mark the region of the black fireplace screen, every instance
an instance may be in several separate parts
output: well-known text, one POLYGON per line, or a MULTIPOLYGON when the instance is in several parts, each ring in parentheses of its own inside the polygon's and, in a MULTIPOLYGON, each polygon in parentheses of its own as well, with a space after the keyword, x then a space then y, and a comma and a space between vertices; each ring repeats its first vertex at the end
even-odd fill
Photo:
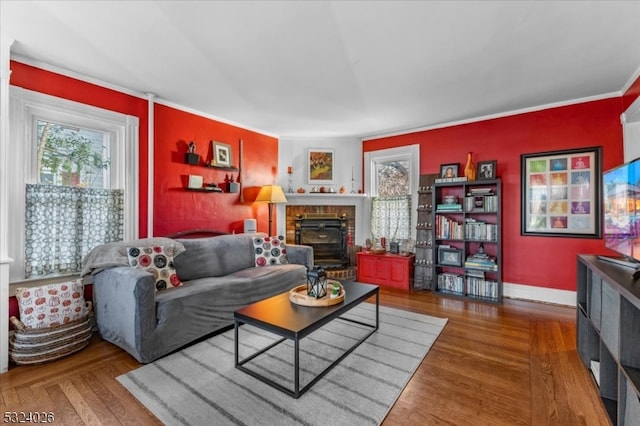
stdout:
POLYGON ((312 246, 314 250, 314 262, 316 266, 321 266, 324 268, 337 268, 348 267, 349 261, 347 246, 347 237, 348 229, 346 216, 336 217, 314 217, 298 215, 296 219, 295 240, 296 244, 312 246))

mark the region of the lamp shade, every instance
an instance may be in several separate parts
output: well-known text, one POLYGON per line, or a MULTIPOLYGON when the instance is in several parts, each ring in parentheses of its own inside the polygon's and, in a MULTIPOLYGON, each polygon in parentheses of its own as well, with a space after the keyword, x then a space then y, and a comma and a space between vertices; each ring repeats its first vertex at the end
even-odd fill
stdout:
POLYGON ((286 203, 287 200, 282 189, 279 185, 263 185, 255 201, 257 202, 280 203, 286 203))

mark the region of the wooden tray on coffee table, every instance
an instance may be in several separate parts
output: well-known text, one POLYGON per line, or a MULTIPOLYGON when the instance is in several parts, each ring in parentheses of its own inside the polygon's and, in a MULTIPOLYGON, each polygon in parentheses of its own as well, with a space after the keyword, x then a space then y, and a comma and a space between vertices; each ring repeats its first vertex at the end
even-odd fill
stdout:
POLYGON ((345 291, 343 286, 338 281, 332 280, 327 280, 327 284, 338 284, 340 287, 340 292, 338 296, 332 299, 329 292, 324 296, 320 298, 317 298, 307 295, 307 284, 300 285, 289 291, 289 298, 291 302, 298 305, 316 307, 324 307, 334 305, 343 302, 345 297, 345 291))

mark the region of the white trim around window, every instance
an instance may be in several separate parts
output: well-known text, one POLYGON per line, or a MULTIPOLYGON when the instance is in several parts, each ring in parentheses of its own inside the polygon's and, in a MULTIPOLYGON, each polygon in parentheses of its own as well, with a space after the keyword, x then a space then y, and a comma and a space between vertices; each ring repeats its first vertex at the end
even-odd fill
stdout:
MULTIPOLYGON (((376 166, 377 163, 402 160, 409 160, 410 175, 409 189, 412 196, 412 204, 414 211, 418 201, 417 191, 419 179, 420 146, 417 144, 368 152, 364 153, 364 166, 365 192, 371 197, 377 196, 377 188, 375 176, 376 166)), ((412 210, 411 221, 411 238, 415 240, 416 234, 417 215, 412 210)), ((365 217, 370 219, 371 211, 371 204, 369 199, 368 208, 365 217)), ((367 223, 366 235, 370 235, 370 223, 367 223)))
POLYGON ((139 121, 137 117, 131 116, 11 86, 10 91, 10 145, 7 153, 11 157, 7 173, 8 193, 10 209, 8 216, 9 223, 8 248, 9 255, 14 259, 10 272, 10 282, 16 282, 24 279, 25 188, 26 183, 37 183, 36 148, 33 142, 34 120, 40 118, 77 126, 91 128, 111 134, 111 189, 125 189, 125 223, 124 236, 126 240, 138 237, 138 193, 139 121))

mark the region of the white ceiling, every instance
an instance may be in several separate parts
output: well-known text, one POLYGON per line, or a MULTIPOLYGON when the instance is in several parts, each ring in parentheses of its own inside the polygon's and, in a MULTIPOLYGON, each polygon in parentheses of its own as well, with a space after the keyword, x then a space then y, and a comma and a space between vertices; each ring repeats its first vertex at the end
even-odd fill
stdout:
POLYGON ((114 1, 22 1, 0 0, 1 34, 15 40, 11 55, 37 61, 139 93, 154 92, 161 101, 279 137, 361 137, 397 132, 578 99, 616 94, 627 88, 640 66, 640 1, 514 1, 114 1))

